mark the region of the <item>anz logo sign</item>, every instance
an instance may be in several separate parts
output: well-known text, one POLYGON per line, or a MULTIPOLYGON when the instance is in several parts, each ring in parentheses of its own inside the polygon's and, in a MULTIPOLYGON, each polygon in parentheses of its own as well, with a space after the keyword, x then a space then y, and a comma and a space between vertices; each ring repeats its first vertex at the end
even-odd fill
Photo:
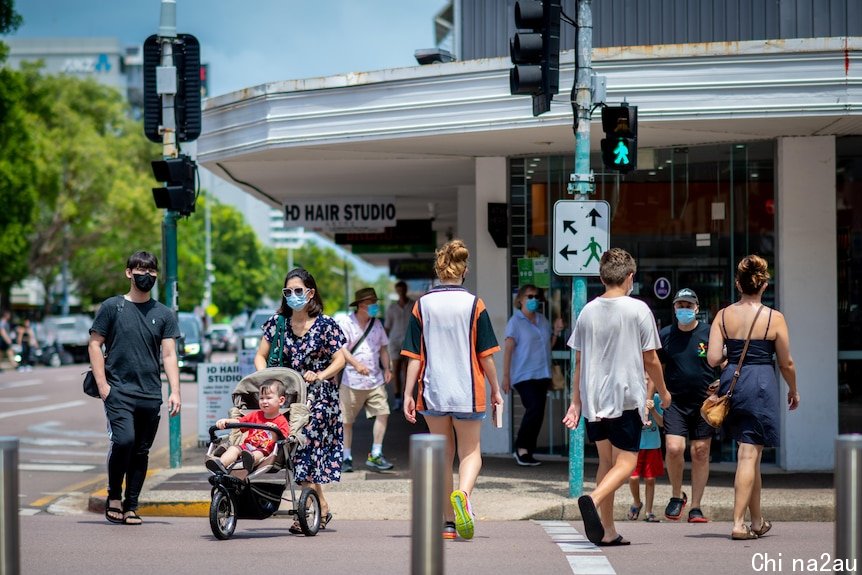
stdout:
POLYGON ((67 58, 61 67, 61 73, 74 74, 105 74, 110 72, 112 67, 109 58, 107 54, 100 54, 95 57, 67 58))

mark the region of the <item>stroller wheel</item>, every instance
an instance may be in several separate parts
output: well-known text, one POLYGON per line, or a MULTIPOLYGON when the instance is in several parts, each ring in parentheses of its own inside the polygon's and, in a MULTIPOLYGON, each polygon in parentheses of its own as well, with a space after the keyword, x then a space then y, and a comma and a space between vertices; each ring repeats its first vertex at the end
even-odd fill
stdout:
POLYGON ((233 500, 226 492, 221 489, 215 489, 211 503, 209 515, 211 530, 215 537, 221 540, 229 539, 233 534, 235 530, 237 521, 235 508, 233 500))
POLYGON ((319 530, 321 517, 319 497, 313 489, 306 487, 302 491, 298 501, 297 510, 297 519, 304 535, 309 536, 315 536, 319 530))

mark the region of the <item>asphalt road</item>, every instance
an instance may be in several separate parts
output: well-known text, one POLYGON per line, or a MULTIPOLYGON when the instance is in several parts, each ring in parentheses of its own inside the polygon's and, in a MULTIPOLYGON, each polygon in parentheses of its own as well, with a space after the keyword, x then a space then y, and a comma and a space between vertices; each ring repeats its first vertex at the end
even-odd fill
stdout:
MULTIPOLYGON (((102 401, 85 396, 82 391, 82 373, 87 369, 87 365, 77 364, 57 368, 39 367, 30 372, 4 371, 0 374, 0 436, 19 437, 19 488, 22 513, 31 514, 47 509, 65 494, 88 492, 93 485, 104 486, 108 443, 102 401)), ((183 403, 181 426, 183 435, 194 434, 196 429, 196 385, 188 374, 181 377, 183 403)), ((169 433, 168 416, 165 410, 151 454, 151 467, 165 467, 169 465, 169 433)))
MULTIPOLYGON (((41 515, 21 518, 21 573, 36 575, 70 574, 180 573, 189 575, 236 572, 275 573, 296 571, 382 575, 410 572, 411 528, 409 521, 334 521, 328 530, 310 538, 288 534, 289 521, 282 518, 240 522, 233 538, 224 542, 213 538, 206 518, 151 518, 141 527, 111 525, 95 515, 61 516, 41 515)), ((748 542, 730 541, 728 522, 697 525, 629 523, 619 528, 633 543, 628 547, 596 548, 583 541, 574 530, 581 530, 577 523, 520 521, 480 523, 474 540, 444 542, 444 573, 478 575, 521 574, 681 574, 738 575, 754 573, 803 573, 819 571, 832 548, 833 526, 827 523, 779 523, 764 539, 748 542)))

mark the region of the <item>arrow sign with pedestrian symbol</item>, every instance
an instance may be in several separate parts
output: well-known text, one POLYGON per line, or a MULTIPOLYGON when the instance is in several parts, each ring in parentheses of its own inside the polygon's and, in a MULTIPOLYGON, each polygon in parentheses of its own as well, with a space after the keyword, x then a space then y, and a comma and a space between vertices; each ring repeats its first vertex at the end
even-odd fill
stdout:
POLYGON ((610 236, 609 232, 610 212, 609 203, 602 201, 559 200, 554 204, 553 249, 553 268, 556 275, 599 276, 600 255, 610 247, 610 236))

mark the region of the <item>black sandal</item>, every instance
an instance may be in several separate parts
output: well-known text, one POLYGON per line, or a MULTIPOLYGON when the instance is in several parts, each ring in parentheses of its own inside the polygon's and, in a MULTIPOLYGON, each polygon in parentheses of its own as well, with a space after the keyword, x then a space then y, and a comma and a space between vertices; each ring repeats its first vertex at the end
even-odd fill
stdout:
POLYGON ((125 513, 122 523, 126 525, 140 525, 143 523, 142 519, 135 510, 130 510, 125 513))
POLYGON ((327 512, 326 515, 321 518, 320 525, 320 529, 323 529, 322 530, 326 529, 328 524, 332 519, 332 517, 333 517, 331 512, 327 512))
POLYGON ((106 499, 105 508, 105 516, 106 520, 112 523, 117 524, 124 524, 124 514, 122 509, 118 507, 114 507, 110 506, 110 499, 106 499), (118 517, 109 515, 112 513, 120 516, 118 517))
POLYGON ((294 521, 293 525, 287 529, 292 534, 302 534, 303 532, 301 527, 298 521, 294 521))

